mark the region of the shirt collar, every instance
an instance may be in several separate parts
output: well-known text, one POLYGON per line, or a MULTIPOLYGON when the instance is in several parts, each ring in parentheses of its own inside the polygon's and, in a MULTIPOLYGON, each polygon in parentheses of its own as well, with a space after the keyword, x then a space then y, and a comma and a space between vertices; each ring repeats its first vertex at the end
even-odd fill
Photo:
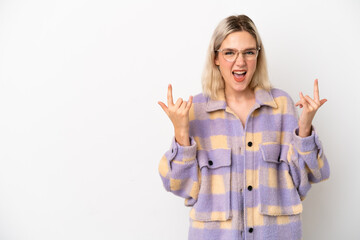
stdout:
MULTIPOLYGON (((264 105, 276 108, 278 107, 270 91, 267 91, 259 87, 254 88, 255 94, 256 103, 262 106, 264 105)), ((218 95, 216 99, 210 99, 208 96, 206 107, 206 112, 210 112, 218 110, 225 110, 227 106, 225 98, 224 89, 218 91, 218 95)))

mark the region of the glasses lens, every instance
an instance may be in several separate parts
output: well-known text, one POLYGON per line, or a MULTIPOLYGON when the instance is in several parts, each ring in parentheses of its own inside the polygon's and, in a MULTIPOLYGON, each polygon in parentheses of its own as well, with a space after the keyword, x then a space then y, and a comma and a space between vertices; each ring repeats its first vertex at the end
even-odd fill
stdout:
POLYGON ((236 59, 236 55, 237 55, 236 51, 232 49, 224 49, 222 52, 223 55, 225 59, 226 60, 231 62, 235 60, 236 59))
POLYGON ((223 56, 226 61, 233 62, 235 61, 239 53, 243 55, 241 56, 246 60, 254 60, 256 59, 258 54, 258 50, 256 49, 249 49, 242 52, 238 52, 237 50, 233 49, 224 49, 221 51, 223 56))
POLYGON ((257 55, 257 50, 255 49, 249 49, 251 50, 247 50, 243 53, 245 58, 248 60, 252 60, 256 59, 257 55))

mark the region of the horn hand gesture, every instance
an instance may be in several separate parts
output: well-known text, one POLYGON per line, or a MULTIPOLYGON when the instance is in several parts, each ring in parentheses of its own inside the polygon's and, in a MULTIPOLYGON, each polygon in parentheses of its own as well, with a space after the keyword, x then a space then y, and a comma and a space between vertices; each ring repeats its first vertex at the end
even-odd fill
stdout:
POLYGON ((181 98, 177 99, 176 104, 173 103, 172 88, 171 84, 168 85, 167 99, 168 107, 163 102, 159 101, 158 103, 170 119, 174 127, 175 137, 176 141, 182 146, 190 146, 189 129, 189 111, 191 107, 193 98, 194 97, 190 96, 188 101, 185 101, 181 98))
POLYGON ((299 136, 302 137, 306 137, 311 135, 311 128, 313 119, 317 111, 327 100, 328 99, 322 99, 320 100, 319 94, 318 79, 315 79, 314 84, 314 96, 313 100, 309 95, 304 96, 302 92, 299 93, 300 99, 294 106, 298 106, 303 109, 299 119, 299 136))

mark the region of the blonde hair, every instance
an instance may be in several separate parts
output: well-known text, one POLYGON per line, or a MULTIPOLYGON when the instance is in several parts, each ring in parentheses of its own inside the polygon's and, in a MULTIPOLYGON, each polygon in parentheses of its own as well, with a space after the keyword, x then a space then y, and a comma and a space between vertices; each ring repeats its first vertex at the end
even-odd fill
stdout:
POLYGON ((251 19, 245 15, 240 15, 236 16, 230 16, 222 20, 215 29, 210 42, 207 53, 206 60, 202 76, 202 86, 204 95, 213 99, 217 99, 217 94, 219 90, 224 89, 224 81, 218 66, 215 65, 215 60, 217 56, 218 52, 216 52, 220 47, 225 38, 231 33, 239 31, 245 31, 251 34, 254 38, 257 45, 256 47, 260 49, 257 59, 257 66, 249 86, 252 90, 256 87, 260 87, 266 90, 270 90, 271 86, 268 76, 266 60, 264 48, 259 34, 255 25, 251 19))

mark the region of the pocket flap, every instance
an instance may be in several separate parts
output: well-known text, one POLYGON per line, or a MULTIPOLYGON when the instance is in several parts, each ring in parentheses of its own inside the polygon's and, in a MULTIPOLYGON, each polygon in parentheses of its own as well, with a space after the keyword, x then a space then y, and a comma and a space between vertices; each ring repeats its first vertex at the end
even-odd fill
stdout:
POLYGON ((263 159, 268 162, 279 163, 280 163, 281 159, 280 158, 280 151, 281 149, 280 144, 266 144, 264 145, 260 145, 261 152, 263 156, 263 159))
POLYGON ((214 149, 216 150, 204 151, 199 151, 198 156, 198 160, 200 168, 204 167, 205 166, 211 169, 213 169, 226 166, 230 166, 231 164, 231 149, 214 149))

